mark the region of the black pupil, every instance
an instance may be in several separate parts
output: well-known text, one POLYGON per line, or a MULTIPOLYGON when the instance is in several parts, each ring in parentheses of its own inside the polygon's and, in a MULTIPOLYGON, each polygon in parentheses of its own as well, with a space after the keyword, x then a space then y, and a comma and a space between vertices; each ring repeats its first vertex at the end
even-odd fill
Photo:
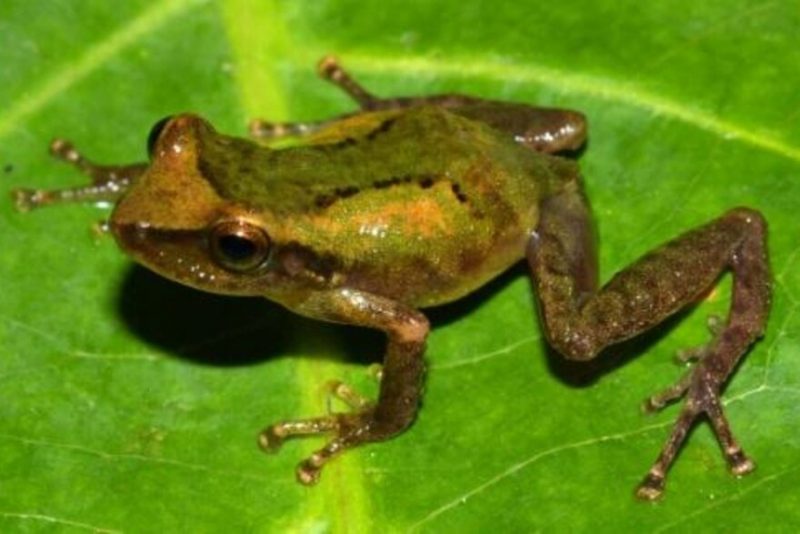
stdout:
POLYGON ((172 117, 171 116, 167 116, 158 121, 152 128, 148 136, 147 145, 148 154, 152 157, 156 144, 161 133, 165 125, 169 122, 172 117))
POLYGON ((257 251, 257 246, 252 240, 236 235, 231 234, 219 237, 218 242, 219 250, 230 260, 236 262, 247 260, 254 256, 257 251))

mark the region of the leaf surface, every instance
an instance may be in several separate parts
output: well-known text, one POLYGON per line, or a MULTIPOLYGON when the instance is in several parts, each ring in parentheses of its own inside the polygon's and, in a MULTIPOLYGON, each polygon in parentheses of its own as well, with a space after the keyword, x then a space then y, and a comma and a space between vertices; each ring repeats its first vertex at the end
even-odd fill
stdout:
POLYGON ((332 52, 367 86, 383 96, 449 91, 580 109, 590 118, 590 144, 580 160, 597 222, 604 279, 660 243, 739 204, 760 209, 769 222, 775 300, 767 334, 739 367, 724 396, 735 433, 760 468, 740 481, 728 474, 712 434, 699 424, 670 474, 666 499, 653 506, 634 501, 632 492, 663 444, 678 408, 647 418, 637 411, 641 400, 677 380, 682 371, 671 360, 676 350, 706 341, 705 316, 727 312, 731 281, 725 277, 703 303, 651 334, 611 351, 598 373, 562 363, 543 343, 524 269, 518 267, 463 302, 432 311, 425 404, 414 427, 400 438, 354 451, 331 465, 313 490, 294 483, 293 465, 321 442, 295 441, 268 458, 255 447, 255 432, 271 421, 325 411, 325 381, 338 378, 375 393, 364 364, 381 359, 382 339, 364 331, 309 322, 261 300, 223 298, 184 289, 133 266, 108 239, 92 239, 88 226, 108 213, 91 206, 60 207, 24 215, 1 203, 0 266, 4 287, 0 297, 0 530, 218 531, 222 529, 301 532, 416 531, 652 531, 794 529, 800 526, 799 349, 800 252, 796 214, 800 207, 799 2, 566 1, 551 4, 325 0, 316 2, 164 0, 115 3, 11 0, 0 5, 0 175, 6 188, 80 183, 77 173, 45 156, 48 141, 63 135, 99 162, 141 160, 149 127, 163 116, 190 109, 209 118, 221 131, 244 134, 248 117, 288 120, 316 119, 354 109, 345 96, 315 78, 314 62, 332 52))

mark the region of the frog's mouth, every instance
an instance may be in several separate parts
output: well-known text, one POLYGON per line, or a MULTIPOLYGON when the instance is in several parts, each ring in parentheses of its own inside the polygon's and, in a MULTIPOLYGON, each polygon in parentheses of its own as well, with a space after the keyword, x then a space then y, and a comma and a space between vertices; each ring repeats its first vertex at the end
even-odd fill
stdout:
POLYGON ((115 224, 111 222, 110 229, 120 247, 128 253, 138 263, 162 276, 185 285, 212 292, 235 292, 227 273, 209 260, 207 240, 203 231, 162 230, 153 228, 143 224, 115 224))

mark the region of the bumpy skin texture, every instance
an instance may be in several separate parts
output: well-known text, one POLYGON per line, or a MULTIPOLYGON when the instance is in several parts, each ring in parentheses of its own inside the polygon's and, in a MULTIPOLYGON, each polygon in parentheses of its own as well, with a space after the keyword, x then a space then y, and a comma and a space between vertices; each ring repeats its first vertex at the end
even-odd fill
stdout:
POLYGON ((150 164, 104 167, 88 162, 67 142, 55 141, 52 152, 93 177, 91 186, 59 191, 17 190, 14 197, 20 210, 70 200, 119 199, 109 225, 120 246, 142 264, 177 281, 212 292, 264 296, 308 317, 383 330, 388 337, 379 397, 373 404, 341 384, 333 391, 353 407, 353 412, 271 425, 260 435, 261 446, 274 451, 289 437, 331 432, 333 439, 297 467, 300 482, 314 483, 328 459, 359 444, 387 439, 405 430, 417 415, 424 369, 423 356, 429 323, 418 310, 462 297, 526 256, 536 286, 542 323, 551 345, 569 359, 585 360, 595 357, 603 348, 641 333, 693 302, 713 284, 723 270, 731 270, 734 277, 732 306, 727 320, 716 325, 712 342, 691 354, 699 361, 680 382, 649 399, 647 407, 652 410, 685 396, 686 402, 670 437, 636 493, 643 499, 657 499, 663 491, 665 475, 693 423, 701 416, 708 416, 734 474, 748 473, 755 466, 736 443, 721 407, 720 392, 740 358, 764 331, 770 300, 770 279, 765 247, 766 223, 754 209, 738 208, 657 248, 599 286, 591 216, 574 161, 552 154, 580 148, 587 129, 582 114, 456 95, 386 99, 376 98, 355 82, 329 57, 320 62, 320 74, 353 96, 362 110, 318 123, 272 124, 254 120, 250 132, 264 140, 296 136, 300 145, 279 150, 218 133, 204 120, 188 113, 157 123, 149 139, 150 164))

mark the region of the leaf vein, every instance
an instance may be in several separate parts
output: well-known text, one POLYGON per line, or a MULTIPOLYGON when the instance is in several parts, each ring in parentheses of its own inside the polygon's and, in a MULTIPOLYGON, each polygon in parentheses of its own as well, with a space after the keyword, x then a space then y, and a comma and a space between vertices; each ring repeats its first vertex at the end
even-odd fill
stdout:
POLYGON ((429 367, 430 370, 449 370, 465 366, 477 364, 482 362, 499 356, 503 356, 508 354, 520 347, 539 340, 541 336, 536 335, 528 337, 492 351, 467 358, 443 364, 431 364, 429 367))
POLYGON ((102 533, 119 533, 123 531, 93 525, 89 524, 39 513, 0 511, 0 517, 24 520, 29 520, 38 521, 66 526, 102 533))
POLYGON ((107 37, 88 48, 80 57, 64 66, 37 86, 27 91, 10 106, 0 117, 0 138, 6 135, 17 126, 20 121, 37 112, 45 106, 55 97, 91 73, 123 49, 131 45, 144 35, 190 8, 208 0, 169 0, 154 4, 140 15, 107 37))
POLYGON ((721 506, 729 503, 738 501, 750 493, 787 475, 800 470, 799 466, 765 476, 740 492, 717 500, 690 513, 684 515, 675 521, 662 526, 654 531, 657 533, 669 530, 686 523, 695 518, 711 511, 721 506))
POLYGON ((114 453, 75 444, 56 442, 34 438, 24 437, 8 434, 0 433, 0 439, 17 442, 36 447, 55 448, 97 457, 106 460, 125 460, 176 467, 197 472, 202 472, 217 475, 261 482, 274 481, 274 479, 251 474, 213 468, 205 465, 192 463, 170 458, 162 458, 140 454, 114 453))
POLYGON ((410 526, 409 531, 416 531, 423 525, 433 520, 437 517, 453 509, 457 506, 464 503, 470 498, 474 497, 489 488, 494 486, 523 469, 545 458, 556 455, 562 452, 587 447, 612 441, 618 441, 666 427, 672 425, 668 422, 645 426, 636 430, 592 438, 573 443, 564 444, 539 452, 528 458, 511 466, 470 490, 430 512, 424 517, 410 526))

